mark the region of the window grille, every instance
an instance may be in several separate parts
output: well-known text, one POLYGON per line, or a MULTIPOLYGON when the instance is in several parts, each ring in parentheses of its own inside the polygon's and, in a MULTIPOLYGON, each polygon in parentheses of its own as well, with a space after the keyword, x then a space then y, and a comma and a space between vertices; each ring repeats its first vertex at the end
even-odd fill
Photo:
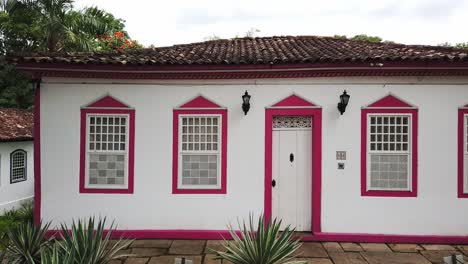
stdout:
POLYGON ((179 139, 180 153, 179 157, 181 166, 179 178, 179 186, 191 188, 215 188, 220 186, 220 182, 221 130, 221 116, 195 116, 181 115, 179 124, 181 133, 179 139))
POLYGON ((15 183, 19 182, 24 181, 27 179, 27 153, 23 150, 16 150, 11 154, 10 163, 11 170, 10 181, 11 183, 15 183))
POLYGON ((312 126, 312 117, 310 116, 274 116, 273 119, 273 129, 288 128, 311 128, 312 126))
POLYGON ((368 189, 375 190, 408 190, 410 187, 410 169, 411 165, 410 161, 411 149, 411 115, 370 115, 368 118, 368 154, 370 157, 370 169, 368 185, 368 189))

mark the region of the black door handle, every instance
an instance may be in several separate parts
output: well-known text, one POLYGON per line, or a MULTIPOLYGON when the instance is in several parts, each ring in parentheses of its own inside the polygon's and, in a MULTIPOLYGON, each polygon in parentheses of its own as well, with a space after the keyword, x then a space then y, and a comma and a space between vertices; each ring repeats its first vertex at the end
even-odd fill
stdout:
POLYGON ((274 180, 272 180, 272 187, 275 187, 276 185, 276 181, 274 180))
POLYGON ((293 162, 294 160, 294 155, 292 152, 290 155, 290 162, 293 162))

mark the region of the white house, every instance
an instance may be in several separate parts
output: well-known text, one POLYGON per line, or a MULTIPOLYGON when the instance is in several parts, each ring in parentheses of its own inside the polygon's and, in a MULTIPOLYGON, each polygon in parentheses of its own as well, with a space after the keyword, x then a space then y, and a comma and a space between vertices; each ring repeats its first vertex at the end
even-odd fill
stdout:
POLYGON ((102 215, 115 220, 119 225, 118 233, 137 238, 219 238, 226 235, 226 224, 248 216, 251 212, 280 218, 304 232, 303 240, 323 240, 384 242, 468 243, 468 132, 468 51, 453 48, 364 42, 326 37, 303 36, 230 39, 159 48, 109 53, 41 54, 11 58, 20 70, 30 73, 35 78, 36 98, 35 135, 36 221, 70 222, 72 218, 102 215))
POLYGON ((34 194, 33 147, 33 112, 28 110, 5 108, 0 108, 0 215, 6 210, 12 209, 33 198, 34 194))

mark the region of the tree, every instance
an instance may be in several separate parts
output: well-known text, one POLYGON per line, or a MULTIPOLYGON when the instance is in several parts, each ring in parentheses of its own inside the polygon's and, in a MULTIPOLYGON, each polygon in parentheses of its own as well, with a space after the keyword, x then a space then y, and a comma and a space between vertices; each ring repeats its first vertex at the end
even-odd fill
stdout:
POLYGON ((364 34, 358 34, 353 37, 349 38, 345 35, 335 35, 332 37, 339 39, 348 39, 352 40, 365 41, 377 43, 381 43, 383 40, 381 37, 377 36, 371 36, 364 34))
POLYGON ((127 37, 126 36, 124 32, 118 31, 110 35, 106 34, 105 35, 98 38, 99 40, 99 49, 102 50, 117 50, 136 49, 144 47, 135 40, 131 40, 127 37))
POLYGON ((39 52, 70 52, 89 51, 133 48, 142 47, 135 41, 131 41, 125 29, 125 20, 115 18, 113 15, 95 7, 88 7, 81 10, 73 9, 74 0, 0 0, 0 106, 9 107, 21 107, 26 108, 31 106, 33 102, 33 92, 28 80, 25 76, 17 72, 11 65, 7 65, 3 56, 8 53, 39 52), (116 34, 122 37, 115 40, 109 49, 108 41, 101 37, 106 36, 115 36, 116 34))

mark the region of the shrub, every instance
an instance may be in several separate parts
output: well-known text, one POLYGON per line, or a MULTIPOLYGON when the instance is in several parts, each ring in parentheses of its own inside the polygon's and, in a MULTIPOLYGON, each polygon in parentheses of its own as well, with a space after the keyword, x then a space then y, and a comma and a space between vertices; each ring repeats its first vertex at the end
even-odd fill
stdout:
POLYGON ((243 225, 239 224, 239 229, 240 237, 230 224, 228 227, 229 231, 234 241, 226 242, 224 246, 228 252, 211 250, 217 254, 216 259, 221 259, 229 261, 235 264, 264 264, 287 263, 306 263, 304 262, 291 261, 294 257, 293 255, 301 245, 300 241, 292 239, 295 229, 287 225, 283 231, 280 231, 282 221, 275 219, 273 221, 269 220, 265 223, 264 215, 260 215, 257 227, 255 230, 253 216, 250 217, 248 226, 244 220, 243 225))
POLYGON ((19 264, 28 264, 41 263, 41 250, 49 246, 49 242, 46 238, 46 233, 50 224, 43 225, 41 223, 37 226, 30 222, 20 224, 7 231, 9 242, 6 252, 6 257, 10 262, 8 263, 19 264))
POLYGON ((82 219, 72 223, 71 230, 65 225, 61 225, 62 233, 61 238, 63 239, 56 242, 60 248, 58 255, 62 254, 66 255, 73 256, 73 263, 78 264, 84 263, 91 264, 105 264, 116 258, 128 256, 128 254, 120 254, 119 252, 123 249, 127 248, 132 242, 132 240, 125 240, 121 239, 111 244, 111 235, 115 225, 112 222, 108 232, 104 232, 106 221, 106 219, 100 219, 96 224, 94 218, 89 218, 86 225, 82 219))

